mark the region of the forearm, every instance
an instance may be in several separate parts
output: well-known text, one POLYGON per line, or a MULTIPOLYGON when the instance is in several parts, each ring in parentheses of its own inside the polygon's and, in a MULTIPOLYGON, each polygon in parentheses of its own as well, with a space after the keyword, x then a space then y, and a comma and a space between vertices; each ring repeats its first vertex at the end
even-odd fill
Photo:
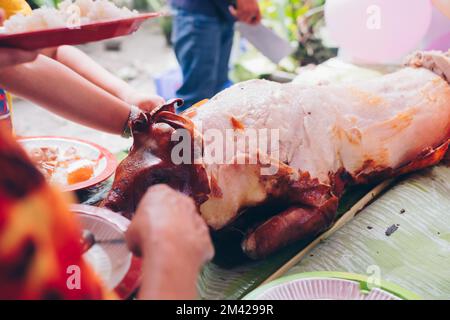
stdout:
POLYGON ((72 46, 60 46, 53 52, 53 58, 79 74, 86 79, 118 98, 125 101, 134 89, 124 81, 110 73, 82 51, 72 46))
POLYGON ((143 278, 141 287, 138 298, 148 300, 177 300, 186 299, 191 300, 197 298, 197 288, 196 286, 200 268, 197 263, 192 263, 192 257, 186 256, 184 252, 180 252, 173 243, 167 242, 164 244, 158 244, 143 250, 143 278))
POLYGON ((35 62, 3 69, 0 73, 0 85, 10 92, 34 102, 65 118, 96 129, 117 134, 122 133, 130 112, 130 106, 124 102, 98 87, 67 67, 41 54, 35 62))

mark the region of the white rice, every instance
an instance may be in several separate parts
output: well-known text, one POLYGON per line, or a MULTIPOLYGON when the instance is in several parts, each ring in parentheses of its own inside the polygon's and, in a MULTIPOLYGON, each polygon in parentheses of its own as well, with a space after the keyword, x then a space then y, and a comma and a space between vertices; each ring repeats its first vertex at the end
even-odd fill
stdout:
POLYGON ((4 31, 7 33, 16 33, 33 31, 45 29, 64 27, 73 27, 78 19, 74 19, 74 5, 78 7, 80 14, 79 21, 81 25, 101 21, 125 18, 136 16, 138 12, 125 7, 119 8, 115 4, 108 0, 65 0, 59 5, 58 9, 45 7, 34 10, 31 15, 27 16, 20 14, 14 15, 4 23, 4 31))

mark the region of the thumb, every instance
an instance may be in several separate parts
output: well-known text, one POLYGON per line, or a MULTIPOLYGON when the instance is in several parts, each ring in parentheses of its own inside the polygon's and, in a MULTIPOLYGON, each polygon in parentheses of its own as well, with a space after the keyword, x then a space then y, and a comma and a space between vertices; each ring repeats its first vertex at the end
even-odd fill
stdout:
POLYGON ((233 17, 238 18, 238 13, 235 7, 233 6, 229 6, 229 10, 232 16, 235 16, 233 17))
POLYGON ((4 9, 0 8, 0 26, 2 26, 5 20, 6 15, 4 9))
POLYGON ((156 95, 151 95, 147 96, 142 96, 139 102, 135 104, 141 109, 141 110, 149 112, 158 107, 165 104, 165 100, 162 98, 156 95))
POLYGON ((34 61, 37 57, 38 56, 37 52, 20 50, 14 49, 8 49, 0 48, 0 67, 5 67, 12 66, 18 64, 34 61))
POLYGON ((132 223, 129 228, 126 232, 125 235, 125 239, 128 247, 133 254, 139 257, 143 256, 142 255, 142 240, 136 226, 132 223))

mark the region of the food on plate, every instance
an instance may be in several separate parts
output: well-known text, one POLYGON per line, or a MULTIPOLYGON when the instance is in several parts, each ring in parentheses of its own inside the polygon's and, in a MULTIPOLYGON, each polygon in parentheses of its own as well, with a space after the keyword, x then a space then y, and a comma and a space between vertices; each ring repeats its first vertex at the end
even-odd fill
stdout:
POLYGON ((82 158, 75 147, 70 147, 63 152, 57 147, 39 147, 29 150, 30 158, 49 181, 61 185, 71 185, 89 180, 94 176, 94 172, 97 165, 97 161, 82 158))
POLYGON ((94 164, 93 162, 89 160, 84 159, 75 162, 69 165, 67 169, 67 183, 70 185, 82 182, 88 180, 94 176, 94 164))
POLYGON ((65 0, 59 4, 58 8, 52 8, 44 7, 32 11, 31 15, 16 14, 4 22, 4 33, 18 33, 41 30, 54 28, 71 27, 102 21, 133 17, 137 15, 138 11, 132 11, 126 7, 120 8, 108 0, 65 0))
POLYGON ((450 64, 450 53, 425 52, 415 54, 401 70, 372 79, 350 83, 313 85, 297 84, 280 84, 259 79, 238 84, 220 93, 210 101, 181 115, 174 114, 174 102, 141 116, 132 123, 134 143, 129 155, 118 167, 114 184, 103 205, 115 211, 131 216, 142 196, 150 185, 164 183, 191 196, 197 203, 201 214, 213 231, 224 230, 254 208, 270 208, 270 215, 261 214, 262 221, 246 230, 242 245, 243 250, 250 258, 263 258, 296 241, 316 236, 331 226, 335 218, 339 200, 346 188, 352 185, 374 182, 413 171, 439 163, 447 153, 450 141, 450 87, 446 73, 450 64), (191 161, 177 162, 173 156, 180 144, 173 134, 179 128, 185 129, 193 139, 189 150, 185 149, 181 155, 191 161), (259 137, 250 135, 251 129, 261 132, 274 132, 276 143, 252 144, 259 137), (226 151, 222 162, 209 161, 212 153, 232 144, 236 149, 231 152, 226 151), (213 131, 221 133, 222 141, 217 150, 217 140, 207 135, 213 131), (248 141, 244 144, 232 143, 239 139, 248 141))

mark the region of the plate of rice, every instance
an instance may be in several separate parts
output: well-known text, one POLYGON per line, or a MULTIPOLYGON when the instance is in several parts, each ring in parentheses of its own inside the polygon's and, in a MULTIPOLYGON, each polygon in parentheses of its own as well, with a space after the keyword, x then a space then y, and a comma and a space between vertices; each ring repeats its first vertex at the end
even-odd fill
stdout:
POLYGON ((29 15, 16 14, 6 21, 0 31, 0 46, 29 50, 34 50, 63 45, 76 45, 128 35, 134 32, 148 19, 157 17, 162 14, 156 12, 143 14, 125 7, 118 7, 109 0, 65 0, 59 4, 58 8, 43 7, 35 10, 29 15))

